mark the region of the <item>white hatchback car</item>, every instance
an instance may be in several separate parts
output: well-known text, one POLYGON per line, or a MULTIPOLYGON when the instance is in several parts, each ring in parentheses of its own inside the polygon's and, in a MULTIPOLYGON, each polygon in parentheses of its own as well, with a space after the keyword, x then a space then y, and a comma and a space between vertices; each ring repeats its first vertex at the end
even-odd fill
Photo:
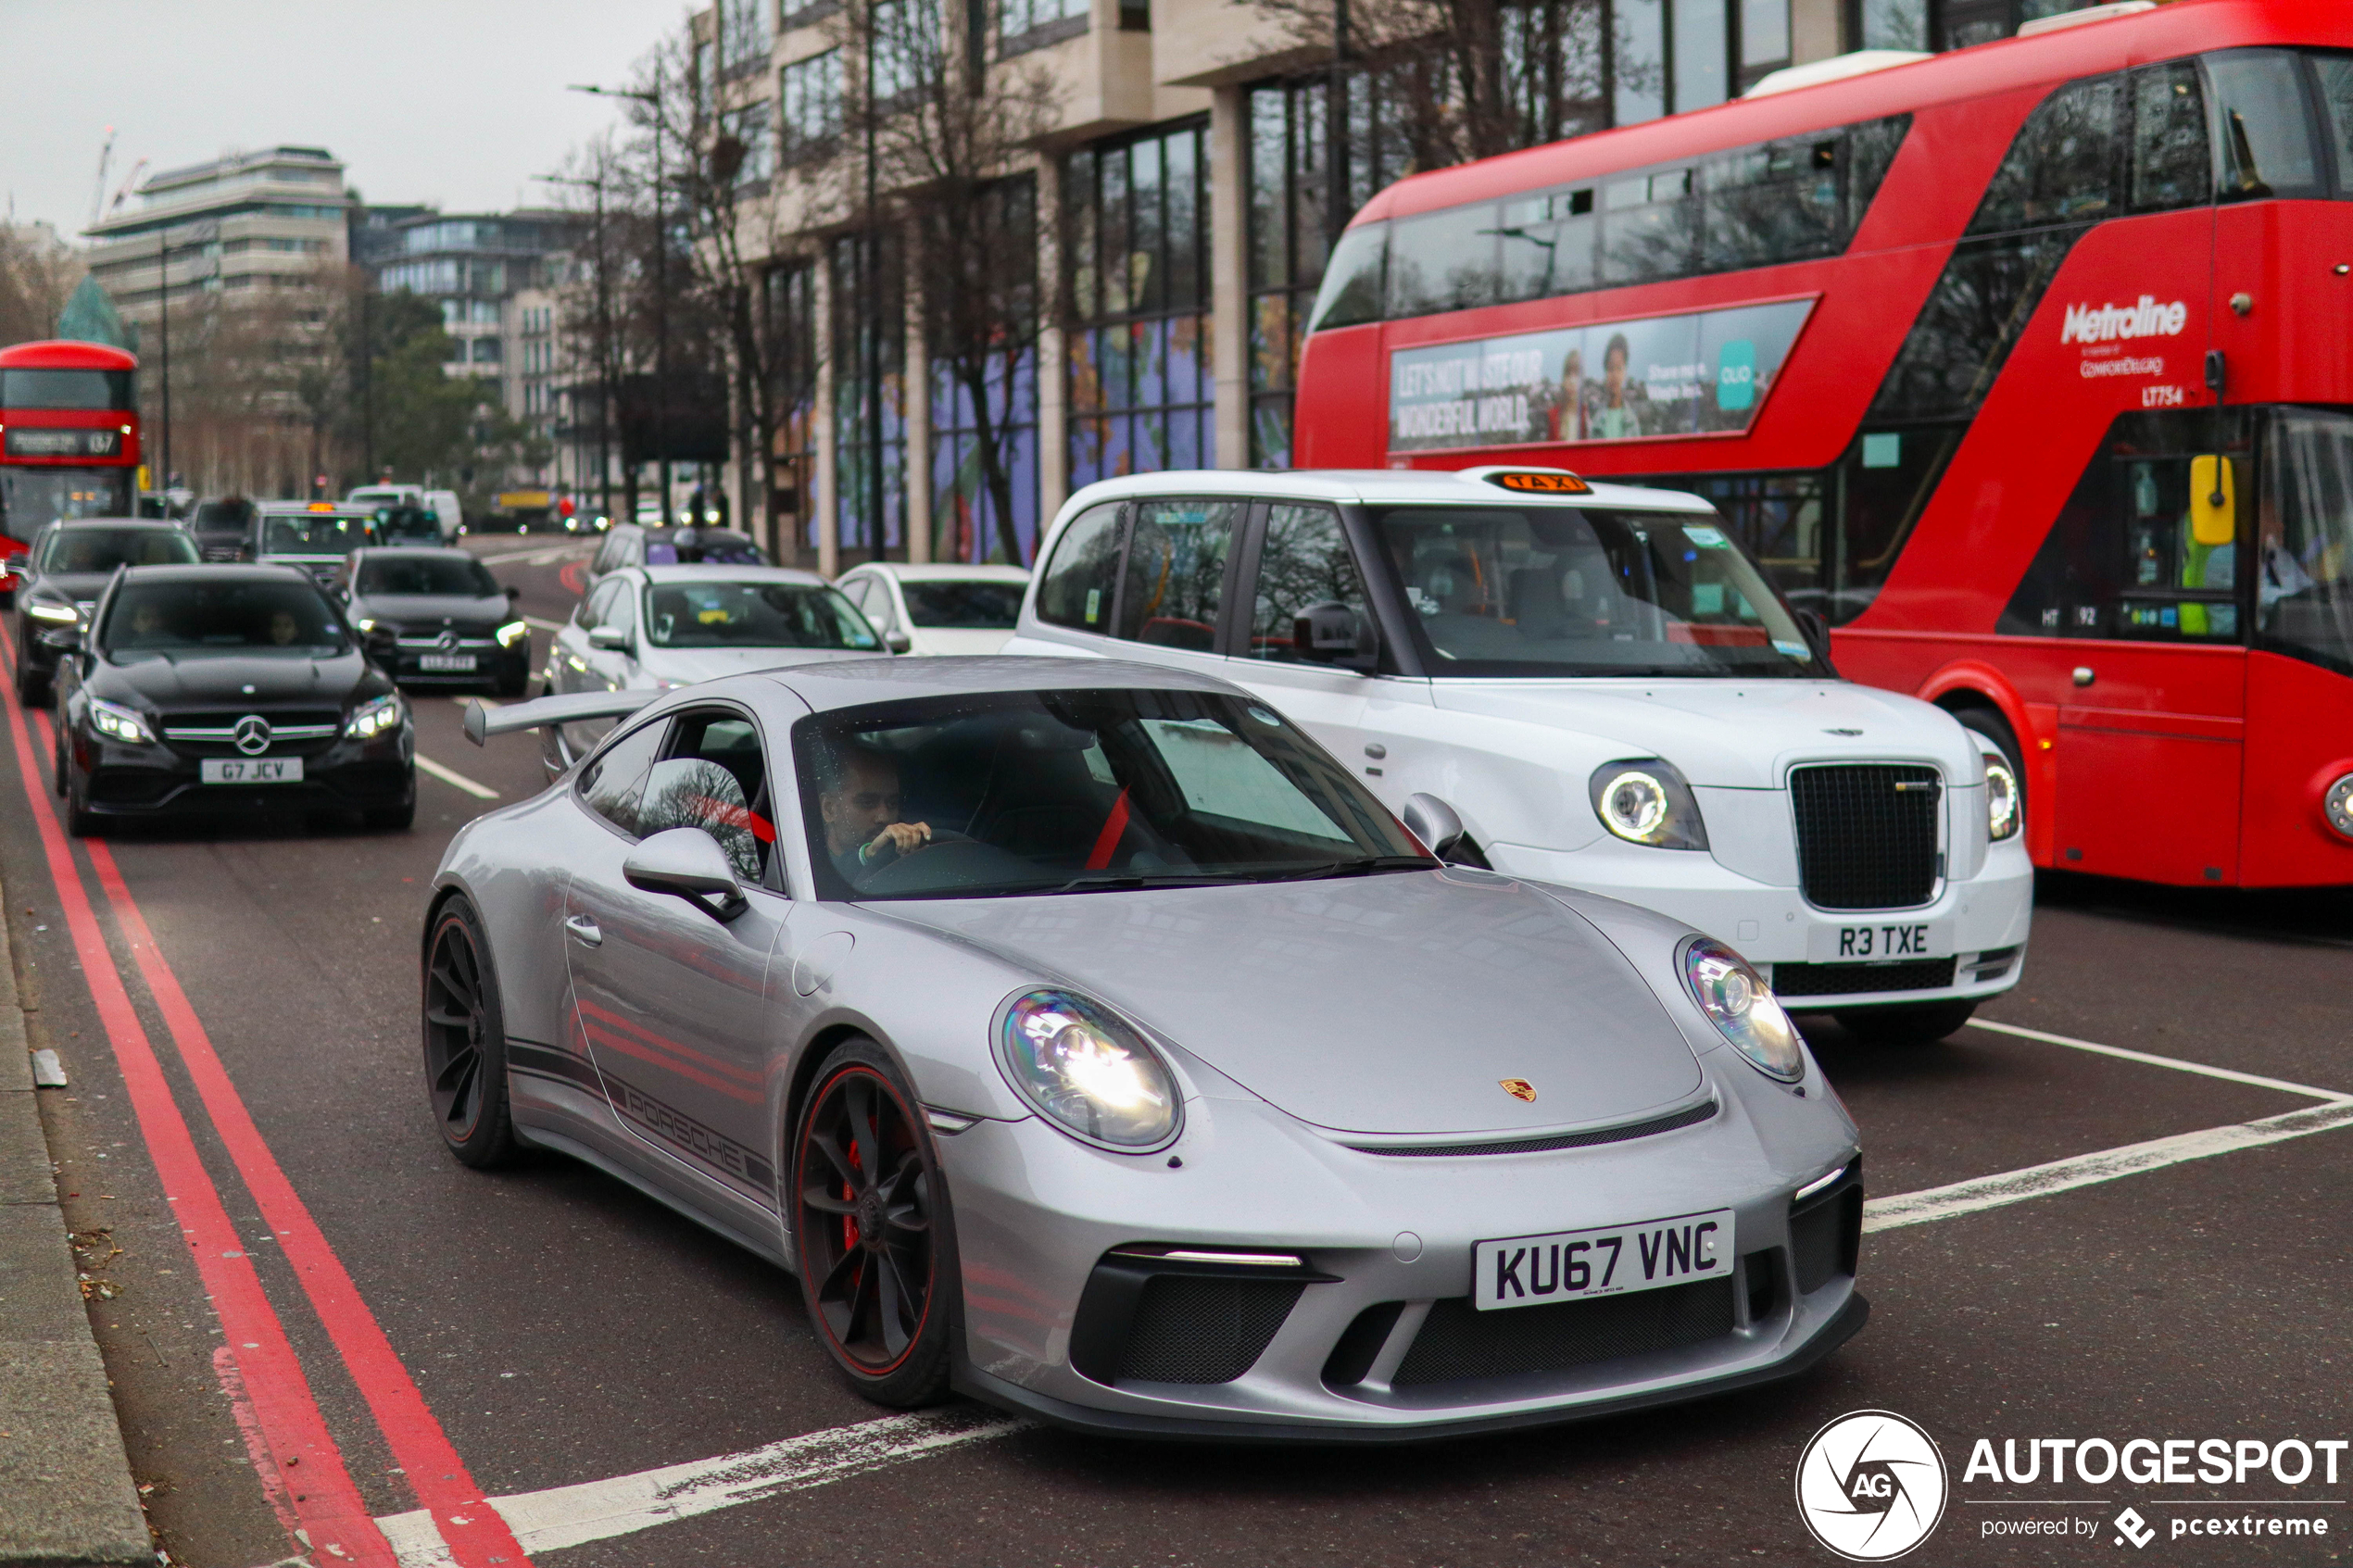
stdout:
POLYGON ((837 658, 874 657, 886 651, 880 634, 840 593, 812 572, 768 567, 682 565, 623 568, 597 582, 568 622, 552 636, 545 675, 545 695, 641 689, 662 690, 749 671, 837 658))
POLYGON ((871 562, 841 573, 836 584, 867 616, 895 651, 926 655, 997 654, 1013 636, 1030 573, 1023 569, 1005 566, 871 562))
POLYGON ((1371 789, 1448 858, 1613 896, 1667 913, 1736 946, 1793 1009, 1831 1011, 1856 1035, 1882 1040, 1941 1038, 2020 976, 2033 891, 2015 772, 1994 746, 1930 704, 1837 679, 1819 624, 1793 613, 1695 495, 1582 482, 1563 470, 1476 469, 1454 472, 1160 472, 1100 483, 1075 495, 1057 517, 1009 652, 1117 657, 1216 673, 1258 693, 1359 769, 1371 789))

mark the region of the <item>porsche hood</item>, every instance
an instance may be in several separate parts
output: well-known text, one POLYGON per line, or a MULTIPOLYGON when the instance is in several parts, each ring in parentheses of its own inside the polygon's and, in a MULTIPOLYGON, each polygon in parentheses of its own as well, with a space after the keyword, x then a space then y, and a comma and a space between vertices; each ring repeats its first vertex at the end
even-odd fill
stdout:
POLYGON ((1489 874, 1448 871, 1134 893, 872 906, 963 937, 1049 982, 1070 985, 1113 1006, 1295 1117, 1331 1130, 1375 1135, 1519 1134, 1629 1119, 1687 1100, 1700 1085, 1700 1068, 1683 1035, 1622 954, 1577 913, 1535 888, 1489 874))

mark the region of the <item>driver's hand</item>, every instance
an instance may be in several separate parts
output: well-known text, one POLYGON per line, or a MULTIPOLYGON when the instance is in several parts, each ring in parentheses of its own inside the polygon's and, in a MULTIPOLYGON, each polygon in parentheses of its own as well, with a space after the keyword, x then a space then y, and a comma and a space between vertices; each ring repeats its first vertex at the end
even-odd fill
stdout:
POLYGON ((887 825, 862 850, 861 858, 869 866, 884 864, 894 859, 925 847, 931 842, 931 830, 926 822, 900 822, 887 825))

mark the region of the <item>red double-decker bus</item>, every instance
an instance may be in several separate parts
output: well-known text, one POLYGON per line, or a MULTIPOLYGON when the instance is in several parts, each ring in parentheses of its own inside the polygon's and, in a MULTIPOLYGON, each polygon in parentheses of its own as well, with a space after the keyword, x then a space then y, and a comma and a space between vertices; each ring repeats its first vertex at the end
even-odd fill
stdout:
MULTIPOLYGON (((93 343, 52 339, 0 348, 0 558, 19 558, 41 527, 64 518, 132 516, 141 446, 135 387, 136 359, 127 352, 93 343)), ((0 577, 0 594, 12 593, 17 583, 12 571, 0 577)))
POLYGON ((2330 0, 2179 0, 1904 64, 1848 56, 1844 77, 1403 181, 1370 202, 1335 247, 1298 380, 1299 460, 1319 468, 1542 462, 1706 495, 1796 605, 1822 615, 1845 674, 1940 703, 2008 749, 2027 784, 2029 843, 2037 863, 2172 884, 2271 886, 2353 883, 2353 7, 2330 0))

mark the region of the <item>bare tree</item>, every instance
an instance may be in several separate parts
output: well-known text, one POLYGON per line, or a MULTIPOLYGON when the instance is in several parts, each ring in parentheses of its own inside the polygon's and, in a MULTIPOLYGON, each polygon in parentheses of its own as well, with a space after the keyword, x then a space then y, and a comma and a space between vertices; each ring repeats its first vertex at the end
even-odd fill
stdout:
POLYGON ((0 345, 53 336, 59 315, 84 271, 79 257, 47 225, 0 222, 0 345))

